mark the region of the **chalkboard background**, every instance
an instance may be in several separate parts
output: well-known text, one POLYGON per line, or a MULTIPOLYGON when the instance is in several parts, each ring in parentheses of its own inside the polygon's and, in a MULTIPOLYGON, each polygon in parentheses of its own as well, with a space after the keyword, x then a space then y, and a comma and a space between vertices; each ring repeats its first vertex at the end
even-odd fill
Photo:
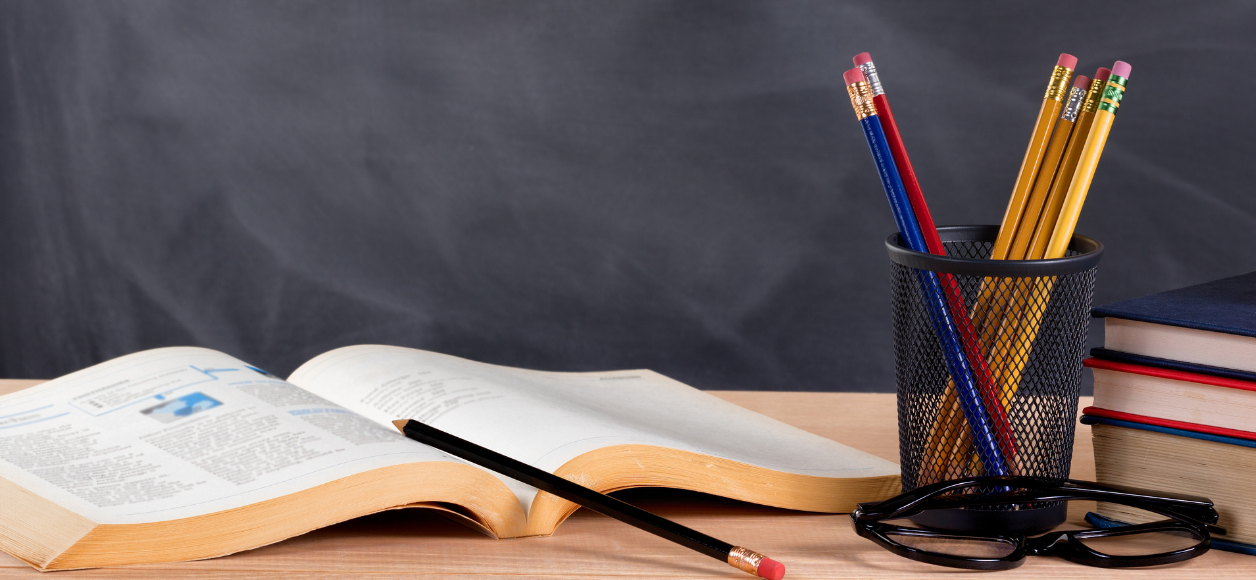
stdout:
POLYGON ((51 377, 137 350, 172 344, 218 348, 282 375, 322 351, 359 342, 412 346, 505 365, 554 370, 651 368, 705 389, 892 390, 894 381, 885 239, 894 225, 840 77, 853 55, 867 49, 875 57, 938 224, 999 222, 1052 66, 1061 51, 1080 56, 1083 75, 1120 58, 1134 64, 1130 84, 1078 230, 1107 244, 1095 299, 1100 303, 1256 270, 1256 194, 1253 190, 1256 75, 1256 14, 1253 3, 939 2, 519 2, 29 1, 0 4, 0 273, 0 376, 51 377))

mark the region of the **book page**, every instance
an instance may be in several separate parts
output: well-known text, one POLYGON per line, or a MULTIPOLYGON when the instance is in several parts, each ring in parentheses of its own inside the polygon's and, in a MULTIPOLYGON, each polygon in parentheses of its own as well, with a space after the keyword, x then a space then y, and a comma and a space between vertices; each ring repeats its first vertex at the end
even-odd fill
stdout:
POLYGON ((0 476, 101 524, 145 523, 194 516, 239 507, 292 493, 370 469, 411 462, 460 460, 401 436, 394 428, 385 427, 224 354, 201 348, 165 348, 133 354, 0 398, 0 476))
MULTIPOLYGON (((898 475, 899 465, 768 418, 648 370, 590 373, 561 373, 530 371, 490 365, 418 350, 383 346, 353 346, 322 354, 294 372, 289 381, 385 426, 395 419, 414 419, 550 472, 583 453, 620 444, 652 445, 705 454, 783 472, 834 478, 898 475)), ((529 511, 536 489, 500 475, 529 511)))

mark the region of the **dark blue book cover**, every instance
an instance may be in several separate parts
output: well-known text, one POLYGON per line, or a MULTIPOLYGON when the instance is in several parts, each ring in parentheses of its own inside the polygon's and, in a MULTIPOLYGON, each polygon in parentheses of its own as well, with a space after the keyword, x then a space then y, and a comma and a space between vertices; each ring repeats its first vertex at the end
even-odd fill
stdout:
POLYGON ((1256 372, 1251 372, 1185 362, 1128 353, 1102 348, 1094 348, 1090 351, 1093 358, 1168 369, 1216 376, 1256 382, 1256 372))
POLYGON ((1256 440, 1246 439, 1235 437, 1182 429, 1161 425, 1102 417, 1084 414, 1080 419, 1081 424, 1092 425, 1107 425, 1159 433, 1250 448, 1256 448, 1256 440))
POLYGON ((1091 310, 1094 317, 1113 317, 1144 322, 1245 336, 1256 337, 1256 271, 1203 284, 1117 302, 1101 306, 1091 310))

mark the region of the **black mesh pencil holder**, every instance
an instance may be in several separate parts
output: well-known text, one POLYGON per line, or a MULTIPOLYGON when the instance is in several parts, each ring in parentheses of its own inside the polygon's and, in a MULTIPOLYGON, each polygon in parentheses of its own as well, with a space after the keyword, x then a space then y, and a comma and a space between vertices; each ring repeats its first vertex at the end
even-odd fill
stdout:
MULTIPOLYGON (((1024 261, 988 259, 999 228, 995 226, 939 227, 947 257, 915 252, 902 246, 896 233, 885 242, 892 262, 892 295, 902 484, 905 491, 940 481, 983 475, 1022 475, 1064 480, 1069 474, 1090 309, 1102 244, 1075 234, 1064 259, 1024 261)), ((912 518, 917 524, 944 529, 1030 532, 1049 529, 1065 521, 1067 504, 1061 503, 926 511, 912 518)), ((975 489, 967 493, 995 491, 975 489)))

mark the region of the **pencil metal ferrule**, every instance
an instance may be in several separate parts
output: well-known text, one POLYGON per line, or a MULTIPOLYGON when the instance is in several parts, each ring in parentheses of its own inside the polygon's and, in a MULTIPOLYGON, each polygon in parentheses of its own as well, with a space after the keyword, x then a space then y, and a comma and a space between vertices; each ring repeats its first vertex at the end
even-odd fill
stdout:
POLYGON ((1068 100, 1061 115, 1061 120, 1066 120, 1071 122, 1075 122, 1078 116, 1082 104, 1088 92, 1080 87, 1073 87, 1070 91, 1068 100))
POLYGON ((735 546, 729 552, 727 561, 730 566, 753 575, 758 575, 758 568, 765 555, 763 555, 743 547, 735 546))
POLYGON ((1101 97, 1098 104, 1098 109, 1114 114, 1116 113, 1119 107, 1128 81, 1126 78, 1111 74, 1105 86, 1101 97))
POLYGON ((858 66, 867 79, 872 91, 873 96, 881 95, 885 94, 874 64, 871 60, 858 66))
POLYGON ((1097 110, 1098 104, 1102 94, 1106 82, 1102 79, 1094 79, 1092 81, 1085 100, 1082 106, 1082 112, 1093 113, 1097 110))
POLYGON ((1069 91, 1069 81, 1072 73, 1072 69, 1057 65, 1055 66, 1044 98, 1054 100, 1058 102, 1063 102, 1069 91))
POLYGON ((878 114, 873 101, 873 92, 868 82, 861 81, 847 86, 847 90, 850 97, 851 103, 859 120, 878 114))

